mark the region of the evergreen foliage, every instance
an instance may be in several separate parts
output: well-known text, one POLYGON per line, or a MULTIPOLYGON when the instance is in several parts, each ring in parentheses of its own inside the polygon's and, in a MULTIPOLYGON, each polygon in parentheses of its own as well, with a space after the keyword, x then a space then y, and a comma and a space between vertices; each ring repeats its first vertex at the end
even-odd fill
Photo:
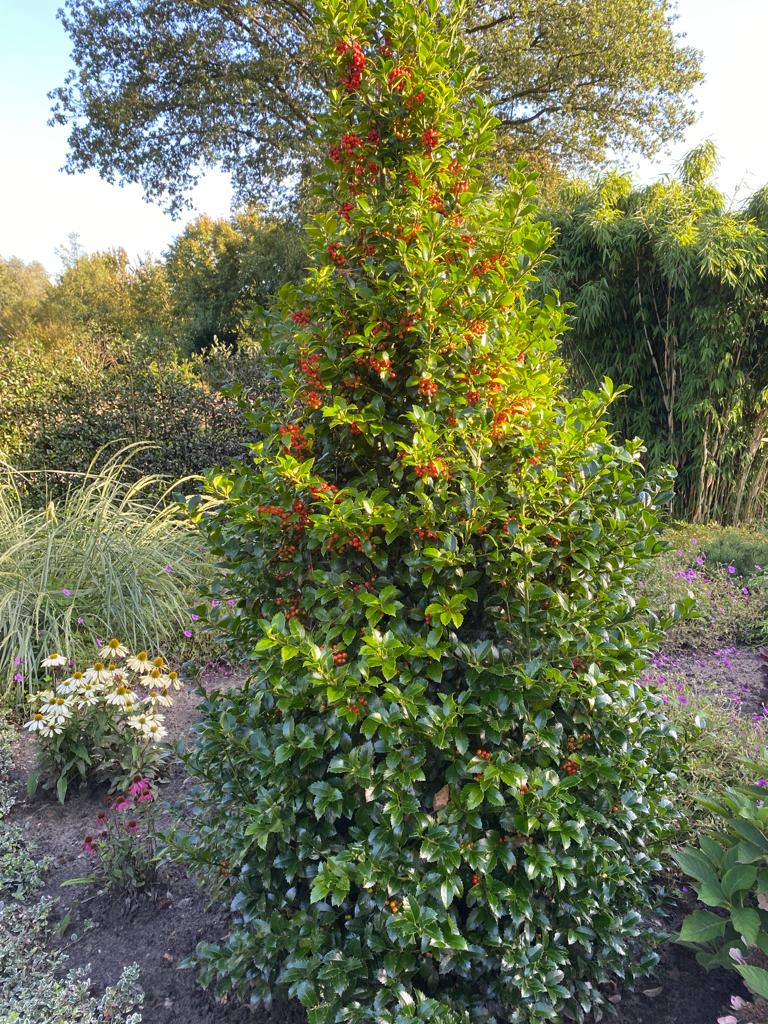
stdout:
POLYGON ((311 266, 303 286, 284 290, 269 335, 284 402, 268 412, 254 460, 210 479, 221 509, 203 522, 226 576, 219 624, 250 654, 252 674, 242 690, 212 694, 206 702, 190 772, 199 780, 193 832, 180 826, 169 846, 230 902, 234 920, 226 942, 198 947, 202 976, 219 990, 266 1000, 281 985, 306 1005, 311 1023, 433 1020, 450 1010, 517 1024, 585 1017, 602 1002, 602 985, 647 969, 643 919, 666 815, 667 778, 675 751, 649 695, 634 679, 655 636, 631 594, 634 575, 656 548, 656 506, 665 482, 645 479, 639 442, 616 446, 605 422, 614 387, 567 398, 556 340, 564 315, 551 296, 537 302, 527 292, 548 250, 549 228, 535 218, 534 187, 520 168, 502 195, 489 189, 482 166, 494 142, 495 119, 483 100, 470 101, 478 65, 436 0, 324 0, 322 28, 337 82, 322 126, 329 150, 318 185, 324 208, 310 227, 311 266))

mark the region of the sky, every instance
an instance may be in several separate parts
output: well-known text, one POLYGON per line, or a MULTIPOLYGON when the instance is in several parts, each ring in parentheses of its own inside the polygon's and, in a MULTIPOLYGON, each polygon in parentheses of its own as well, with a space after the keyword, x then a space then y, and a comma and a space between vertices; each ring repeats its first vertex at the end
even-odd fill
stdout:
MULTIPOLYGON (((194 209, 187 217, 175 222, 157 206, 146 203, 138 186, 119 187, 102 181, 94 171, 72 176, 60 171, 67 153, 67 128, 47 126, 50 105, 46 93, 62 82, 69 66, 70 43, 55 15, 61 0, 0 0, 0 256, 41 261, 52 274, 61 267, 56 252, 74 232, 87 252, 122 246, 133 259, 148 254, 159 255, 182 228, 185 220, 204 212, 216 218, 228 214, 231 196, 228 180, 214 170, 206 176, 193 196, 194 209)), ((708 138, 716 143, 721 160, 717 176, 718 185, 736 203, 768 181, 768 134, 765 115, 766 41, 768 37, 768 0, 678 0, 678 28, 688 43, 703 51, 706 80, 695 95, 699 119, 681 143, 652 162, 628 158, 623 165, 645 183, 673 172, 686 151, 708 138)))

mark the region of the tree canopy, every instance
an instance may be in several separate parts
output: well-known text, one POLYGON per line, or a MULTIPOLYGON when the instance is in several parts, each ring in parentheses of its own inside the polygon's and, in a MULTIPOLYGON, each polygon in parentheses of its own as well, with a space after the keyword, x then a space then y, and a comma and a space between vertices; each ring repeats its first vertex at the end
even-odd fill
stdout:
MULTIPOLYGON (((67 0, 59 16, 72 40, 74 66, 63 84, 51 93, 54 122, 70 126, 69 171, 94 168, 109 181, 140 183, 148 197, 178 211, 205 166, 218 165, 232 177, 237 202, 274 199, 276 182, 287 194, 318 163, 319 117, 327 107, 327 68, 319 58, 310 0, 67 0)), ((570 169, 601 161, 607 149, 633 149, 648 155, 678 136, 693 119, 689 92, 701 78, 700 55, 676 34, 671 0, 509 0, 502 2, 466 1, 462 28, 485 65, 484 86, 501 121, 496 168, 503 169, 522 153, 538 166, 570 169)))

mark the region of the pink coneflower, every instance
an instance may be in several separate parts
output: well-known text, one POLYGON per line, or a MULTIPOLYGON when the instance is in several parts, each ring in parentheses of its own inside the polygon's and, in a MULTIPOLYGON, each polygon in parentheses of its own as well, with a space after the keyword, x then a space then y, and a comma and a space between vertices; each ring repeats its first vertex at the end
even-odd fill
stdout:
POLYGON ((137 799, 137 803, 146 802, 151 802, 154 800, 154 796, 150 790, 141 794, 137 799))
POLYGON ((132 801, 127 799, 123 797, 119 799, 113 803, 112 808, 115 811, 120 812, 131 808, 133 805, 132 801))
POLYGON ((128 788, 128 793, 135 797, 149 791, 151 787, 150 781, 145 778, 135 778, 128 788))
POLYGON ((84 839, 82 846, 83 849, 86 854, 91 855, 95 854, 97 849, 95 841, 92 836, 88 835, 84 839))
POLYGON ((96 821, 100 824, 106 822, 108 817, 107 812, 101 810, 96 817, 96 821))
POLYGON ((126 827, 127 831, 133 834, 137 834, 140 830, 138 821, 134 820, 127 821, 126 827))

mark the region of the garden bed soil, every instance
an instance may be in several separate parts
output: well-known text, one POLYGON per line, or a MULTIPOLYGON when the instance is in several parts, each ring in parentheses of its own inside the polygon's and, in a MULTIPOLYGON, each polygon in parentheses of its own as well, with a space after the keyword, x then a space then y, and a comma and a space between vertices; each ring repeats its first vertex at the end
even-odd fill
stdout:
MULTIPOLYGON (((83 836, 93 830, 95 815, 105 806, 106 794, 101 791, 74 794, 63 806, 44 796, 31 803, 20 799, 11 817, 22 826, 39 856, 50 860, 43 893, 59 900, 58 919, 69 916, 68 928, 59 943, 69 955, 68 967, 87 967, 95 996, 116 982, 124 966, 137 962, 141 970, 140 983, 145 993, 144 1024, 302 1024, 307 1020, 299 1004, 276 1001, 271 1008, 253 1008, 217 999, 196 984, 194 972, 177 967, 201 940, 215 941, 227 933, 227 911, 207 906, 205 896, 177 865, 164 867, 156 894, 140 898, 133 907, 111 896, 88 897, 86 888, 60 886, 65 880, 86 874, 90 865, 82 849, 83 836)), ((690 951, 670 943, 661 948, 661 961, 655 973, 632 992, 616 992, 611 995, 616 1024, 713 1024, 727 1009, 730 995, 741 991, 735 974, 703 971, 690 951)), ((196 716, 196 694, 191 690, 181 693, 167 720, 173 740, 188 734, 196 716)), ((764 685, 758 657, 742 651, 734 663, 744 666, 751 701, 762 706, 764 685)), ((21 795, 26 775, 34 769, 34 744, 29 734, 20 735, 15 752, 15 767, 21 795)), ((188 780, 179 769, 163 788, 163 797, 171 804, 182 802, 188 780)), ((214 674, 204 681, 207 690, 237 685, 238 679, 214 674)), ((673 932, 687 909, 680 903, 661 928, 673 932)), ((703 670, 691 660, 691 674, 703 670)))

